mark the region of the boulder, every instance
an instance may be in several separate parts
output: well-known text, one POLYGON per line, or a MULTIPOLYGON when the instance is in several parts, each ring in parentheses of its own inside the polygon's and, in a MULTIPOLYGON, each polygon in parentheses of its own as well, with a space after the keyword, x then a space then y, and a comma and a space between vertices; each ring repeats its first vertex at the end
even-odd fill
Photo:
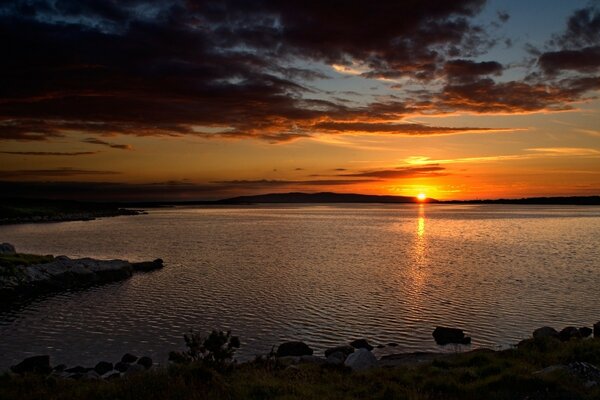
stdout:
POLYGON ((108 372, 113 370, 113 364, 108 362, 102 361, 94 366, 94 370, 97 374, 102 375, 106 374, 108 372))
POLYGON ((88 368, 80 366, 77 366, 73 367, 65 369, 65 372, 72 374, 84 374, 91 370, 91 368, 88 368))
POLYGON ((154 270, 163 268, 163 260, 159 258, 152 261, 141 262, 137 262, 131 263, 131 265, 134 271, 145 272, 152 271, 154 270))
POLYGON ((545 326, 534 330, 533 334, 533 338, 536 339, 548 338, 549 337, 555 338, 559 338, 559 334, 554 328, 547 326, 545 326))
POLYGON ((435 328, 432 334, 437 344, 442 345, 451 344, 470 344, 472 338, 465 336, 463 330, 455 328, 439 327, 439 326, 435 328))
POLYGON ((12 244, 8 243, 4 243, 0 244, 0 254, 7 255, 12 255, 16 254, 16 252, 15 248, 12 244))
POLYGON ((114 366, 114 369, 119 372, 125 372, 129 369, 130 365, 130 364, 125 362, 119 361, 121 362, 117 362, 114 366))
POLYGON ((329 354, 327 357, 325 361, 329 364, 340 365, 344 364, 345 360, 346 360, 347 356, 346 354, 340 351, 329 354))
POLYGON ((138 358, 137 364, 142 365, 145 369, 149 369, 152 367, 153 363, 152 359, 149 357, 145 356, 138 358))
POLYGON ((327 349, 324 353, 325 357, 329 357, 331 355, 335 353, 340 352, 346 357, 347 356, 355 351, 354 347, 346 345, 342 346, 339 346, 327 349))
POLYGON ((359 339, 352 341, 350 344, 353 348, 358 349, 366 349, 370 351, 373 350, 373 346, 370 345, 366 339, 359 339))
POLYGON ((23 361, 16 365, 9 368, 14 372, 18 374, 33 373, 50 373, 51 371, 49 356, 47 355, 43 355, 39 356, 35 356, 24 359, 23 361))
POLYGON ((357 371, 363 370, 377 366, 377 360, 375 356, 370 351, 365 348, 360 348, 358 349, 347 357, 344 363, 344 365, 351 368, 352 370, 357 371))
POLYGON ((287 342, 280 345, 279 346, 276 352, 276 357, 295 356, 312 355, 313 351, 308 345, 303 342, 295 341, 287 342))
POLYGON ((600 322, 598 322, 593 325, 593 330, 594 338, 600 338, 600 322))
POLYGON ((121 362, 126 363, 133 363, 139 358, 129 353, 127 353, 121 358, 121 362))
POLYGON ((581 327, 580 329, 579 327, 579 332, 582 338, 586 338, 590 336, 591 335, 593 331, 591 328, 587 327, 581 327))
POLYGON ((573 339, 580 339, 581 335, 579 331, 576 327, 570 326, 566 327, 560 331, 559 336, 560 340, 563 341, 567 341, 573 339))

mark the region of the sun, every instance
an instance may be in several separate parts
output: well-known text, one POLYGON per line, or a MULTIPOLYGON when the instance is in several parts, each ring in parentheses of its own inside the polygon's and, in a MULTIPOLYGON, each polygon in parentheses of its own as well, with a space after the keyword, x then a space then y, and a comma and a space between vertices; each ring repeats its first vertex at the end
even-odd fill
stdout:
POLYGON ((417 198, 419 201, 423 201, 427 199, 427 197, 425 193, 420 193, 417 196, 417 198))

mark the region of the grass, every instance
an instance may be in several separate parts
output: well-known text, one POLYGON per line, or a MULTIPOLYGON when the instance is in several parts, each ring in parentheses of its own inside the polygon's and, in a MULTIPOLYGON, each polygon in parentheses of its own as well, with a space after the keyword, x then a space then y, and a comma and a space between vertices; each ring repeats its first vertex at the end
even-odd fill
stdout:
POLYGON ((16 253, 18 254, 0 254, 0 266, 5 267, 26 266, 38 264, 47 263, 53 261, 54 257, 51 255, 39 255, 16 253))
POLYGON ((13 399, 30 400, 43 398, 47 400, 86 399, 118 399, 122 400, 145 399, 358 399, 366 398, 386 400, 391 399, 423 400, 428 399, 486 399, 493 400, 516 399, 600 399, 600 387, 586 388, 583 382, 560 370, 549 374, 534 374, 534 372, 551 365, 583 360, 600 366, 600 339, 562 343, 554 340, 524 343, 517 348, 498 352, 486 352, 478 351, 445 357, 426 365, 411 367, 378 368, 356 374, 342 367, 310 365, 286 368, 272 361, 260 361, 234 366, 222 372, 197 363, 178 365, 111 381, 84 381, 60 380, 33 375, 21 377, 4 376, 0 378, 0 399, 13 399))

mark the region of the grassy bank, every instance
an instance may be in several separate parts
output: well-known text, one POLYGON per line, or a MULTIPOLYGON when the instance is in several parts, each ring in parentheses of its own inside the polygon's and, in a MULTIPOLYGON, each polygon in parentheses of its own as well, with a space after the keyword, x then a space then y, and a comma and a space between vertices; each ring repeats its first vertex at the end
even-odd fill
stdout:
POLYGON ((243 364, 226 369, 216 370, 199 363, 173 366, 109 381, 84 381, 60 380, 38 376, 10 377, 6 375, 0 378, 0 399, 132 399, 357 399, 361 398, 388 399, 599 399, 600 387, 586 387, 586 381, 564 369, 558 369, 545 373, 535 373, 546 367, 580 361, 600 365, 600 340, 575 340, 564 343, 550 339, 536 342, 529 341, 514 349, 497 352, 479 351, 448 356, 426 365, 373 369, 363 372, 351 372, 343 367, 311 364, 285 367, 272 360, 243 364))

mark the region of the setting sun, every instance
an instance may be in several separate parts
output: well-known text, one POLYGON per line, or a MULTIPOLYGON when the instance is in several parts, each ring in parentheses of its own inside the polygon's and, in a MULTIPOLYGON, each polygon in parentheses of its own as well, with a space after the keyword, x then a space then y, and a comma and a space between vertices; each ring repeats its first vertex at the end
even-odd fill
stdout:
POLYGON ((420 193, 417 195, 417 199, 420 201, 422 201, 426 200, 427 197, 425 193, 420 193))

